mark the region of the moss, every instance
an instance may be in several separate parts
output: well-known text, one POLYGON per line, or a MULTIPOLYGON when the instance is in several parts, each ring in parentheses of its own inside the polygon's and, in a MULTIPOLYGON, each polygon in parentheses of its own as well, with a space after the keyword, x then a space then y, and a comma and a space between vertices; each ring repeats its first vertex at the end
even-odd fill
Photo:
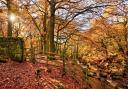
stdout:
POLYGON ((61 81, 57 81, 56 84, 56 89, 64 89, 64 87, 62 83, 59 82, 61 81))
POLYGON ((55 60, 55 58, 56 57, 49 55, 46 57, 50 60, 55 60))
POLYGON ((6 59, 5 59, 0 56, 0 63, 6 63, 6 59))
POLYGON ((72 60, 72 65, 76 65, 77 64, 77 60, 73 59, 75 60, 72 60))
POLYGON ((0 37, 0 54, 1 52, 0 56, 1 55, 7 56, 16 61, 21 62, 22 62, 24 58, 23 59, 23 54, 24 42, 22 38, 16 37, 17 38, 11 37, 0 37))

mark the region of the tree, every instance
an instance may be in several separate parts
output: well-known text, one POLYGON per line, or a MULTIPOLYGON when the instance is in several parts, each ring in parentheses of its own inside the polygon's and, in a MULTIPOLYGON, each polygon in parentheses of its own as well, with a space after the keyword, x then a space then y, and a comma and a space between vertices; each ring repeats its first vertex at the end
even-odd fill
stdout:
POLYGON ((60 16, 64 20, 62 24, 63 24, 62 27, 59 28, 59 30, 62 30, 68 26, 70 22, 72 22, 75 18, 81 14, 82 14, 88 11, 92 11, 95 7, 95 9, 101 7, 106 6, 104 5, 96 4, 96 6, 88 5, 90 6, 82 6, 81 8, 81 3, 84 2, 83 0, 73 1, 68 0, 66 1, 57 0, 59 1, 51 0, 48 1, 38 1, 43 3, 40 5, 37 1, 36 5, 42 13, 42 16, 48 17, 44 19, 44 22, 46 22, 42 24, 46 25, 44 27, 47 26, 46 34, 47 34, 46 39, 48 40, 46 40, 47 42, 45 43, 48 43, 47 46, 44 47, 47 47, 48 50, 47 51, 51 53, 55 53, 55 51, 56 47, 55 49, 54 37, 55 33, 54 33, 55 31, 56 17, 60 16), (42 7, 46 5, 47 2, 47 10, 49 10, 49 12, 46 12, 46 8, 42 7), (79 8, 74 8, 77 7, 79 8), (59 14, 56 14, 57 13, 59 14), (48 20, 45 20, 46 19, 48 20))
POLYGON ((12 36, 12 24, 13 24, 10 19, 9 19, 12 13, 11 8, 12 10, 11 6, 12 2, 11 4, 11 0, 7 0, 7 4, 8 12, 8 36, 12 36))

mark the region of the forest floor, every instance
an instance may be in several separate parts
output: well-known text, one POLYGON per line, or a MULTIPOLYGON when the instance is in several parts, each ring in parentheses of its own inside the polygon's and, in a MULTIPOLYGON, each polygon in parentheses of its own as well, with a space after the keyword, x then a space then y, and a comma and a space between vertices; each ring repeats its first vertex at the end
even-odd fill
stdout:
POLYGON ((48 68, 46 64, 47 63, 40 63, 38 62, 34 64, 30 62, 26 62, 20 63, 13 61, 9 60, 5 63, 0 63, 0 89, 84 89, 86 88, 86 84, 85 83, 81 77, 82 76, 80 72, 81 72, 80 67, 76 66, 77 67, 71 65, 70 64, 66 70, 67 71, 66 75, 62 76, 62 66, 60 65, 54 65, 54 63, 50 62, 48 68))
MULTIPOLYGON (((66 63, 66 73, 63 77, 62 74, 62 61, 58 60, 53 60, 48 62, 48 66, 46 63, 46 61, 42 60, 39 61, 33 64, 33 63, 25 61, 26 62, 20 63, 13 61, 9 60, 5 63, 0 63, 0 89, 128 89, 128 71, 126 71, 127 75, 126 73, 124 77, 122 74, 120 76, 117 72, 115 75, 111 76, 111 73, 105 74, 108 73, 104 71, 106 70, 104 67, 100 73, 96 69, 96 63, 94 66, 92 65, 91 64, 89 68, 86 68, 86 66, 81 66, 81 64, 80 63, 72 62, 68 60, 66 63), (96 70, 96 72, 94 71, 96 70), (92 72, 89 72, 90 71, 92 72)), ((107 68, 108 70, 109 66, 111 66, 110 69, 114 68, 110 65, 114 65, 113 64, 109 64, 107 68)), ((103 64, 105 65, 101 65, 102 67, 107 64, 103 64)))

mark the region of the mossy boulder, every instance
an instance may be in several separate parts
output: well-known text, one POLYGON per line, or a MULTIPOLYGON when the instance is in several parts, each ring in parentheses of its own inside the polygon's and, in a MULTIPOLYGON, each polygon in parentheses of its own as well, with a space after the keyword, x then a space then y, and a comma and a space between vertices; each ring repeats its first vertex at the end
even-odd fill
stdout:
POLYGON ((24 42, 22 38, 16 37, 17 38, 13 37, 0 37, 0 52, 1 60, 4 60, 5 58, 6 57, 11 58, 13 60, 20 62, 22 62, 24 59, 23 55, 24 53, 23 54, 24 50, 23 51, 24 47, 24 42))

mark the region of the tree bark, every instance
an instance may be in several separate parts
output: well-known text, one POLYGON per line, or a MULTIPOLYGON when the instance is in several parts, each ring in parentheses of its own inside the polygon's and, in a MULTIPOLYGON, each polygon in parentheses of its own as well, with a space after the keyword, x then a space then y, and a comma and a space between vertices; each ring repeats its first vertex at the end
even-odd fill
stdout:
POLYGON ((7 34, 8 36, 12 36, 12 32, 13 28, 12 27, 12 23, 9 19, 10 16, 12 12, 11 11, 11 0, 7 0, 7 4, 8 12, 8 29, 7 34))
POLYGON ((43 54, 47 54, 46 53, 48 49, 48 46, 47 48, 48 44, 47 40, 48 42, 47 38, 48 40, 47 31, 47 25, 48 27, 47 18, 48 8, 48 4, 47 0, 45 0, 45 10, 44 8, 45 12, 43 18, 43 26, 44 24, 43 32, 46 33, 42 36, 43 46, 43 54))
POLYGON ((55 0, 51 0, 49 4, 50 4, 50 13, 49 26, 48 32, 49 36, 49 51, 50 53, 54 53, 55 51, 54 37, 54 33, 55 21, 55 0))

